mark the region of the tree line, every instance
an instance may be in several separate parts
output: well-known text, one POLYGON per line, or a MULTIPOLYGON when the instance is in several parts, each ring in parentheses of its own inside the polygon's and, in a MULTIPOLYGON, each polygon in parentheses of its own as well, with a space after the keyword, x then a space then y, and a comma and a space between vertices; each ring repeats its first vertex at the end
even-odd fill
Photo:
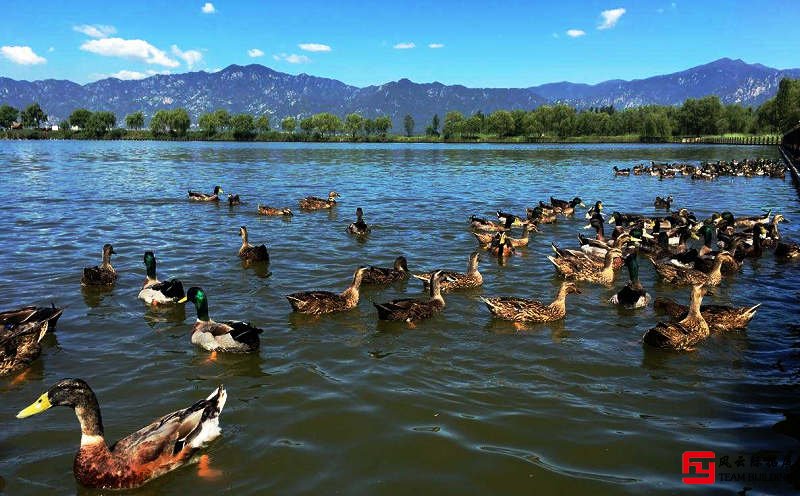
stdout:
MULTIPOLYGON (((782 79, 776 96, 755 109, 735 104, 723 105, 717 96, 688 99, 680 106, 650 105, 618 110, 611 106, 593 107, 582 111, 565 104, 544 105, 532 110, 497 110, 486 115, 479 111, 469 116, 457 111, 447 112, 442 122, 436 114, 425 127, 424 134, 430 140, 478 140, 486 138, 536 140, 544 138, 603 137, 634 135, 645 141, 664 141, 676 136, 703 136, 733 133, 752 134, 767 134, 783 132, 800 123, 800 80, 782 79)), ((258 138, 275 139, 293 138, 311 140, 347 139, 352 140, 386 139, 393 127, 391 117, 366 118, 357 113, 348 114, 343 119, 332 113, 324 112, 301 118, 290 116, 283 118, 273 129, 270 115, 231 114, 223 109, 200 114, 194 131, 189 113, 184 108, 157 111, 150 120, 148 128, 152 137, 249 140, 258 138)), ((60 129, 78 132, 78 137, 124 137, 125 130, 117 128, 116 116, 110 111, 92 111, 82 108, 76 110, 60 125, 60 129)), ((48 117, 36 102, 20 111, 8 105, 0 105, 0 128, 9 129, 15 121, 25 127, 38 128, 48 117)), ((134 112, 125 117, 125 127, 132 131, 141 131, 146 126, 143 112, 134 112)), ((406 137, 414 137, 416 124, 411 114, 403 118, 402 129, 406 137)))

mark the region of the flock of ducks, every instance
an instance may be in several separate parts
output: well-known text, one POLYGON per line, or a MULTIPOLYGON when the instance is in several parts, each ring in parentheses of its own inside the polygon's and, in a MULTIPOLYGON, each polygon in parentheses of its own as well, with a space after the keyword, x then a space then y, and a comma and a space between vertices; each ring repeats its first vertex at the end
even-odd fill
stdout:
POLYGON ((659 179, 672 178, 679 176, 686 176, 692 179, 701 179, 710 180, 720 177, 749 177, 766 176, 772 178, 785 179, 786 166, 782 161, 760 158, 742 160, 706 162, 698 166, 688 163, 661 163, 651 162, 650 167, 640 164, 631 168, 620 169, 616 165, 612 169, 617 176, 639 175, 647 175, 659 177, 659 179))
MULTIPOLYGON (((677 351, 693 350, 713 333, 745 328, 760 305, 741 307, 702 304, 702 298, 730 274, 738 271, 746 259, 760 258, 771 248, 776 258, 783 260, 800 259, 800 245, 784 242, 778 226, 788 220, 778 213, 736 218, 731 212, 716 213, 700 221, 687 209, 671 210, 672 196, 655 198, 654 207, 665 209, 663 216, 615 212, 605 216, 602 201, 595 202, 584 214, 595 236, 578 235, 575 248, 562 248, 552 242, 553 255, 547 257, 564 280, 551 303, 513 296, 480 297, 493 317, 521 324, 565 319, 567 295, 580 294, 582 283, 612 287, 621 268, 626 267, 630 280, 608 300, 609 304, 639 309, 650 304, 669 318, 644 332, 643 345, 677 351), (663 282, 692 288, 687 306, 662 296, 653 300, 639 281, 639 258, 647 258, 663 282), (606 238, 606 226, 613 226, 611 234, 606 238)), ((89 385, 80 379, 63 379, 17 415, 21 419, 57 406, 72 407, 81 424, 82 438, 74 466, 75 477, 83 486, 112 489, 137 487, 192 460, 197 451, 220 434, 218 419, 227 397, 221 385, 205 399, 163 417, 109 447, 104 438, 99 404, 89 385)), ((316 315, 347 311, 358 306, 361 285, 384 286, 413 278, 421 280, 427 297, 398 299, 374 304, 380 320, 402 321, 412 326, 445 310, 445 293, 480 287, 485 282, 478 268, 482 250, 502 262, 529 244, 531 233, 541 233, 544 225, 575 216, 577 208, 587 208, 579 197, 564 201, 551 197, 549 202, 542 201, 519 216, 498 210, 495 221, 471 215, 468 221, 479 247, 470 254, 465 272, 446 270, 411 273, 404 255, 397 257, 392 267, 363 266, 356 269, 349 285, 341 292, 314 290, 293 293, 285 296, 294 312, 316 315), (513 229, 522 229, 521 237, 512 237, 513 229)), ((210 318, 208 296, 202 288, 192 286, 186 291, 178 279, 159 281, 155 253, 146 251, 143 258, 146 274, 138 298, 153 307, 193 304, 197 315, 190 342, 210 352, 258 352, 262 330, 247 322, 234 320, 216 321, 210 318)), ((20 372, 41 354, 41 338, 54 328, 64 309, 29 306, 0 314, 0 376, 20 372)), ((113 245, 105 244, 100 265, 83 269, 82 286, 113 287, 118 275, 112 264, 113 245)), ((245 225, 240 228, 242 243, 237 255, 246 263, 269 264, 267 246, 250 244, 245 225)), ((775 171, 775 165, 767 161, 718 162, 712 167, 717 175, 736 170, 775 171)), ((307 197, 299 201, 301 211, 332 209, 341 195, 332 190, 327 198, 307 197)), ((358 207, 355 220, 346 231, 361 238, 371 231, 358 207)), ((219 202, 223 190, 217 185, 210 194, 188 191, 190 201, 219 202)), ((291 208, 258 205, 259 215, 292 216, 291 208)), ((662 176, 674 166, 654 164, 641 171, 662 176)), ((710 163, 698 168, 679 167, 683 175, 709 171, 710 163)), ((241 205, 238 195, 228 195, 229 206, 241 205)))

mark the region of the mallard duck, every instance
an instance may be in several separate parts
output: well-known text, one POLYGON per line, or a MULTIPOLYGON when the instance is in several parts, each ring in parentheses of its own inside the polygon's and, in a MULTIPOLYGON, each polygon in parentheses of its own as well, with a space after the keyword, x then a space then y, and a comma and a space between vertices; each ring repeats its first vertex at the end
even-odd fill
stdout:
POLYGON ((657 196, 654 201, 654 207, 659 208, 670 209, 671 205, 674 200, 672 196, 670 195, 664 198, 657 196))
POLYGON ((363 274, 361 284, 367 284, 383 285, 407 279, 410 273, 408 269, 406 257, 402 256, 398 256, 395 260, 392 268, 386 268, 369 266, 363 274))
POLYGON ((507 213, 499 210, 495 212, 500 224, 508 228, 515 227, 521 227, 527 224, 527 220, 513 214, 507 213))
POLYGON ((241 205, 241 201, 239 196, 238 194, 234 195, 230 194, 228 195, 228 199, 229 207, 231 207, 241 205))
POLYGON ((309 196, 299 201, 299 205, 302 210, 314 210, 329 209, 336 205, 336 198, 340 198, 340 194, 332 190, 329 194, 327 199, 323 199, 318 197, 309 196))
POLYGON ((156 259, 152 251, 146 251, 143 258, 146 269, 146 277, 142 287, 137 297, 149 305, 166 305, 175 304, 185 296, 183 286, 180 280, 174 279, 162 282, 157 279, 156 272, 156 259))
POLYGON ((720 252, 714 260, 714 264, 710 273, 705 273, 699 270, 687 268, 675 265, 669 260, 660 262, 650 259, 660 277, 665 282, 675 285, 694 285, 703 284, 709 286, 716 286, 720 284, 722 280, 722 275, 721 268, 724 263, 732 264, 738 267, 737 263, 733 256, 726 252, 720 252))
POLYGON ((750 258, 757 259, 762 257, 763 253, 763 240, 762 236, 766 235, 766 230, 764 226, 759 224, 754 227, 752 241, 752 245, 748 245, 744 243, 740 243, 734 252, 734 257, 738 260, 743 260, 746 258, 750 258))
POLYGON ((102 254, 102 263, 98 266, 83 268, 83 275, 81 281, 82 286, 109 286, 114 284, 118 275, 110 262, 112 254, 116 254, 111 244, 104 244, 102 254))
MULTIPOLYGON (((776 247, 781 238, 781 232, 780 234, 779 224, 783 222, 790 222, 781 214, 777 214, 773 216, 771 223, 766 226, 766 238, 762 241, 763 246, 770 248, 776 247)), ((753 230, 758 230, 754 228, 753 230)))
POLYGON ((7 375, 21 370, 29 366, 41 353, 41 341, 47 332, 54 329, 64 309, 53 307, 43 307, 28 306, 17 309, 0 313, 0 356, 0 376, 7 375))
POLYGON ((567 279, 579 280, 596 283, 608 286, 612 285, 615 277, 615 270, 622 265, 621 261, 622 253, 618 248, 612 248, 607 251, 602 264, 592 259, 581 252, 572 253, 566 250, 562 250, 553 244, 552 246, 557 255, 556 257, 550 256, 547 257, 561 274, 567 279))
POLYGON ((238 256, 242 259, 249 262, 269 262, 269 254, 265 245, 263 244, 256 246, 253 245, 248 242, 248 234, 246 226, 241 226, 239 231, 242 241, 242 245, 238 252, 238 256))
POLYGON ((219 195, 225 192, 218 186, 215 186, 212 194, 207 194, 199 192, 192 191, 188 191, 188 195, 189 199, 193 201, 208 202, 214 202, 219 201, 219 195))
POLYGON ((536 300, 512 297, 481 298, 493 316, 500 319, 518 322, 548 322, 563 319, 566 314, 565 300, 568 294, 581 293, 580 289, 572 282, 566 281, 562 283, 554 301, 548 305, 536 300))
POLYGON ((648 330, 643 336, 643 343, 653 347, 678 351, 691 350, 694 345, 707 338, 710 334, 710 329, 700 311, 702 298, 708 292, 707 288, 701 284, 693 285, 688 313, 680 322, 659 322, 655 327, 648 330))
POLYGON ((527 217, 528 221, 538 224, 548 224, 553 223, 557 221, 557 215, 554 211, 550 210, 546 210, 540 206, 532 208, 526 208, 527 217))
MULTIPOLYGON (((750 307, 735 307, 727 305, 701 305, 700 312, 712 331, 719 332, 746 328, 749 322, 754 316, 761 303, 750 307)), ((686 317, 688 311, 688 307, 680 304, 671 299, 663 297, 659 297, 654 300, 654 310, 665 313, 675 320, 679 320, 686 317)))
POLYGON ((504 232, 500 232, 495 235, 492 240, 489 247, 489 252, 495 257, 502 259, 509 257, 515 254, 515 249, 510 240, 511 238, 504 232))
POLYGON ((613 166, 613 170, 615 175, 618 176, 629 176, 631 171, 630 172, 630 168, 620 169, 616 166, 613 166))
POLYGON ((551 196, 550 198, 550 202, 553 207, 558 208, 563 215, 568 216, 573 214, 576 206, 580 206, 585 208, 585 205, 579 197, 576 197, 569 201, 558 199, 551 196))
POLYGON ((597 215, 601 215, 601 219, 602 218, 602 214, 601 213, 603 209, 603 205, 602 201, 596 201, 594 205, 586 212, 585 217, 587 219, 591 219, 593 216, 597 215))
POLYGON ((800 246, 796 243, 790 243, 778 242, 775 251, 775 257, 782 260, 786 260, 795 259, 800 257, 800 246))
POLYGON ((276 208, 268 206, 262 205, 258 205, 258 214, 268 216, 285 216, 289 217, 293 216, 293 211, 289 208, 276 208))
POLYGON ((504 223, 497 223, 472 215, 469 220, 470 227, 478 231, 487 232, 498 232, 511 229, 513 223, 513 219, 509 217, 504 219, 504 223))
POLYGON ((74 459, 73 472, 77 481, 86 487, 104 489, 126 489, 139 487, 151 480, 190 462, 199 449, 220 435, 219 418, 227 397, 224 387, 220 386, 204 400, 200 400, 189 407, 166 415, 109 447, 104 438, 104 429, 99 405, 95 394, 86 382, 80 379, 63 379, 54 385, 29 406, 18 413, 17 418, 26 418, 44 411, 54 406, 65 406, 73 409, 79 421, 82 433, 80 447, 74 459))
POLYGON ((442 271, 437 271, 432 273, 428 284, 430 297, 427 299, 397 299, 382 303, 373 303, 378 312, 378 316, 380 320, 404 321, 410 324, 416 322, 429 318, 442 311, 445 306, 445 302, 441 290, 440 283, 443 276, 442 271))
POLYGON ((423 281, 425 289, 428 289, 433 272, 441 272, 441 277, 440 284, 442 292, 448 292, 454 290, 475 288, 481 286, 483 282, 483 278, 478 270, 478 266, 480 258, 480 253, 476 251, 471 253, 468 262, 466 274, 454 271, 447 271, 441 270, 417 274, 413 274, 414 277, 423 281))
POLYGON ((640 283, 638 274, 639 268, 637 251, 629 254, 625 257, 624 262, 628 269, 630 278, 630 282, 617 293, 609 299, 609 303, 630 308, 639 308, 647 306, 651 298, 640 283))
POLYGON ((734 222, 734 226, 739 227, 744 227, 751 228, 758 224, 769 224, 770 221, 771 209, 769 209, 766 214, 758 216, 744 217, 740 217, 736 218, 734 222))
POLYGON ((178 303, 189 301, 194 304, 197 312, 197 319, 192 328, 191 342, 209 351, 235 352, 240 353, 257 351, 260 345, 260 334, 264 331, 247 322, 237 321, 225 321, 217 322, 209 318, 208 307, 208 298, 202 288, 192 286, 178 303))
POLYGON ((358 236, 364 236, 368 234, 371 230, 370 228, 363 219, 363 211, 361 207, 357 207, 356 212, 357 220, 349 225, 347 229, 348 233, 358 236))
POLYGON ((367 270, 367 267, 359 267, 355 272, 351 284, 341 293, 337 293, 326 291, 312 291, 292 293, 286 296, 294 312, 315 315, 319 315, 350 310, 356 307, 358 303, 360 294, 359 290, 363 277, 367 270))
MULTIPOLYGON (((518 238, 513 238, 509 237, 508 239, 512 247, 516 248, 528 246, 530 238, 531 224, 527 223, 523 227, 522 237, 518 238)), ((476 237, 482 249, 487 250, 489 249, 493 239, 494 239, 495 235, 488 233, 473 232, 472 234, 476 237)), ((538 231, 534 225, 533 227, 533 231, 538 231)))

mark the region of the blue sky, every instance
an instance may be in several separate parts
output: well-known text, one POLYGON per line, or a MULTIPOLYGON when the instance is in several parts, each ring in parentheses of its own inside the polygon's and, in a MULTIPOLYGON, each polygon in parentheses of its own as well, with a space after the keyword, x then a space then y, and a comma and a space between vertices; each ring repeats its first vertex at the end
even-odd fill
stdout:
POLYGON ((631 79, 678 71, 723 57, 737 58, 779 68, 800 67, 800 29, 800 1, 672 1, 562 0, 557 2, 509 1, 342 2, 195 0, 156 1, 53 1, 5 0, 0 25, 0 76, 28 80, 54 78, 84 83, 113 75, 130 79, 163 72, 178 73, 194 70, 216 71, 231 64, 259 63, 292 74, 304 73, 333 78, 358 86, 378 84, 406 77, 417 82, 437 81, 474 87, 524 87, 563 80, 592 83, 614 78, 631 79))

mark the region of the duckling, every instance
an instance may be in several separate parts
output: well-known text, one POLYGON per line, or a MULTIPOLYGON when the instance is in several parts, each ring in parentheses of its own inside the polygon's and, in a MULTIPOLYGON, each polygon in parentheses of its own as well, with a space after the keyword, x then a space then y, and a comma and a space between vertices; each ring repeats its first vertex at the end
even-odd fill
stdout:
POLYGON ((110 286, 114 284, 118 275, 110 262, 112 254, 116 254, 112 245, 107 243, 103 246, 102 259, 101 265, 97 266, 84 268, 81 283, 82 286, 110 286))
POLYGON ((443 277, 442 271, 437 271, 432 273, 428 284, 430 297, 427 299, 397 299, 382 303, 373 303, 378 313, 378 318, 381 320, 404 321, 410 324, 427 319, 442 311, 445 306, 445 301, 442 295, 440 283, 443 277))
POLYGON ((549 322, 562 319, 566 316, 565 300, 568 294, 581 294, 580 289, 572 282, 566 281, 562 283, 554 301, 548 305, 536 300, 513 297, 506 297, 480 298, 487 306, 493 316, 500 319, 518 322, 549 322))
POLYGON ((246 226, 241 226, 239 230, 239 234, 242 240, 242 245, 238 252, 238 256, 242 259, 249 262, 269 262, 269 255, 266 246, 263 244, 257 246, 251 245, 248 241, 248 234, 246 226))
POLYGON ((365 284, 384 285, 407 279, 410 273, 408 269, 406 257, 402 256, 398 256, 395 260, 392 268, 386 268, 370 266, 363 274, 361 284, 365 284))
MULTIPOLYGON (((712 332, 723 332, 731 330, 745 329, 756 313, 761 304, 758 304, 751 307, 735 307, 728 305, 701 305, 700 310, 701 314, 708 324, 712 332)), ((659 297, 654 300, 654 309, 667 314, 671 319, 678 320, 685 318, 688 310, 687 306, 679 304, 671 299, 663 297, 659 297)))
POLYGON ((241 205, 241 203, 240 198, 238 194, 234 195, 230 194, 228 195, 228 199, 229 207, 231 207, 241 205))
POLYGON ((654 203, 654 208, 663 208, 669 210, 673 201, 673 197, 670 195, 662 199, 660 196, 656 196, 654 203))
POLYGON ((573 215, 576 206, 586 207, 582 200, 578 197, 573 198, 571 201, 567 201, 554 198, 551 195, 550 202, 553 207, 559 208, 562 214, 566 216, 573 215))
POLYGON ((708 291, 706 287, 701 284, 697 284, 693 286, 688 313, 681 321, 668 323, 660 322, 655 327, 648 330, 643 336, 644 344, 658 348, 680 351, 692 350, 695 345, 710 336, 710 329, 700 310, 702 298, 708 291))
POLYGON ((359 289, 364 275, 368 269, 365 267, 359 267, 354 274, 352 282, 344 292, 340 293, 335 293, 327 291, 312 291, 292 293, 286 297, 295 312, 314 315, 319 315, 350 310, 356 307, 358 303, 360 294, 359 289))
POLYGON ((617 261, 621 260, 622 252, 616 248, 609 249, 606 254, 602 266, 597 266, 600 264, 579 251, 579 255, 569 253, 553 245, 553 248, 557 255, 556 257, 550 256, 547 257, 560 273, 567 279, 579 280, 596 283, 608 286, 612 285, 615 277, 615 270, 622 265, 617 261))
POLYGON ((143 300, 146 304, 155 306, 175 304, 185 296, 183 286, 180 280, 176 279, 161 282, 157 279, 156 272, 156 259, 152 251, 145 251, 143 259, 146 269, 146 278, 138 295, 139 299, 143 300))
POLYGON ((215 186, 212 194, 207 194, 193 191, 189 190, 188 195, 189 199, 193 201, 206 202, 215 202, 219 201, 219 195, 225 192, 218 185, 215 186))
POLYGON ((368 225, 364 222, 363 217, 363 211, 361 207, 358 207, 356 210, 357 220, 349 225, 347 229, 348 233, 358 236, 364 236, 368 234, 371 230, 368 225))
POLYGON ((27 306, 17 309, 0 313, 0 367, 0 377, 11 374, 26 368, 41 354, 41 341, 49 330, 54 330, 57 322, 63 312, 62 308, 55 308, 27 306))
POLYGON ((495 235, 489 247, 489 252, 495 257, 502 259, 509 257, 515 254, 516 251, 509 238, 504 231, 495 235))
POLYGON ((313 211, 314 210, 329 209, 336 205, 336 198, 340 198, 340 194, 334 191, 331 191, 328 196, 327 200, 317 197, 310 196, 299 201, 299 203, 301 210, 313 211))
POLYGON ((780 260, 787 260, 796 259, 800 257, 800 245, 796 243, 790 243, 778 242, 775 251, 775 257, 780 260))
MULTIPOLYGON (((469 258, 466 273, 451 271, 438 270, 441 274, 440 286, 442 292, 448 292, 454 290, 475 288, 481 286, 483 282, 483 278, 478 269, 480 258, 479 252, 473 251, 469 258)), ((414 277, 423 281, 425 289, 428 289, 433 272, 424 272, 426 273, 413 274, 414 277)))
POLYGON ((209 351, 235 352, 239 353, 254 352, 258 350, 260 345, 260 334, 264 331, 247 322, 237 321, 225 321, 217 322, 209 318, 208 307, 208 299, 203 289, 198 287, 191 287, 186 294, 178 303, 189 301, 195 305, 197 313, 197 319, 192 328, 191 342, 209 351))
POLYGON ((615 176, 629 176, 630 174, 630 168, 622 169, 620 169, 616 166, 614 166, 613 169, 615 176))
POLYGON ((638 274, 639 268, 637 251, 629 254, 625 257, 624 262, 628 269, 630 278, 630 282, 617 293, 609 299, 609 303, 616 305, 621 305, 630 308, 639 308, 647 306, 651 298, 640 283, 638 274))
POLYGON ((721 268, 724 263, 738 265, 733 256, 726 252, 720 252, 714 260, 714 264, 711 271, 707 273, 694 269, 677 266, 668 261, 664 262, 660 262, 650 259, 656 270, 663 281, 675 285, 692 285, 703 284, 709 286, 716 286, 720 284, 722 280, 722 275, 721 268))
POLYGON ((99 405, 95 394, 86 382, 80 379, 63 379, 51 387, 32 404, 18 413, 17 418, 26 418, 44 411, 54 406, 65 406, 73 409, 81 427, 81 443, 73 464, 73 472, 77 481, 85 487, 104 489, 126 489, 139 487, 153 479, 189 463, 200 448, 220 435, 219 418, 227 397, 224 387, 220 386, 204 400, 200 400, 189 407, 166 415, 109 447, 104 437, 104 429, 99 405))
POLYGON ((289 217, 293 216, 293 211, 289 208, 278 208, 262 205, 258 205, 258 214, 266 216, 282 216, 289 217))

